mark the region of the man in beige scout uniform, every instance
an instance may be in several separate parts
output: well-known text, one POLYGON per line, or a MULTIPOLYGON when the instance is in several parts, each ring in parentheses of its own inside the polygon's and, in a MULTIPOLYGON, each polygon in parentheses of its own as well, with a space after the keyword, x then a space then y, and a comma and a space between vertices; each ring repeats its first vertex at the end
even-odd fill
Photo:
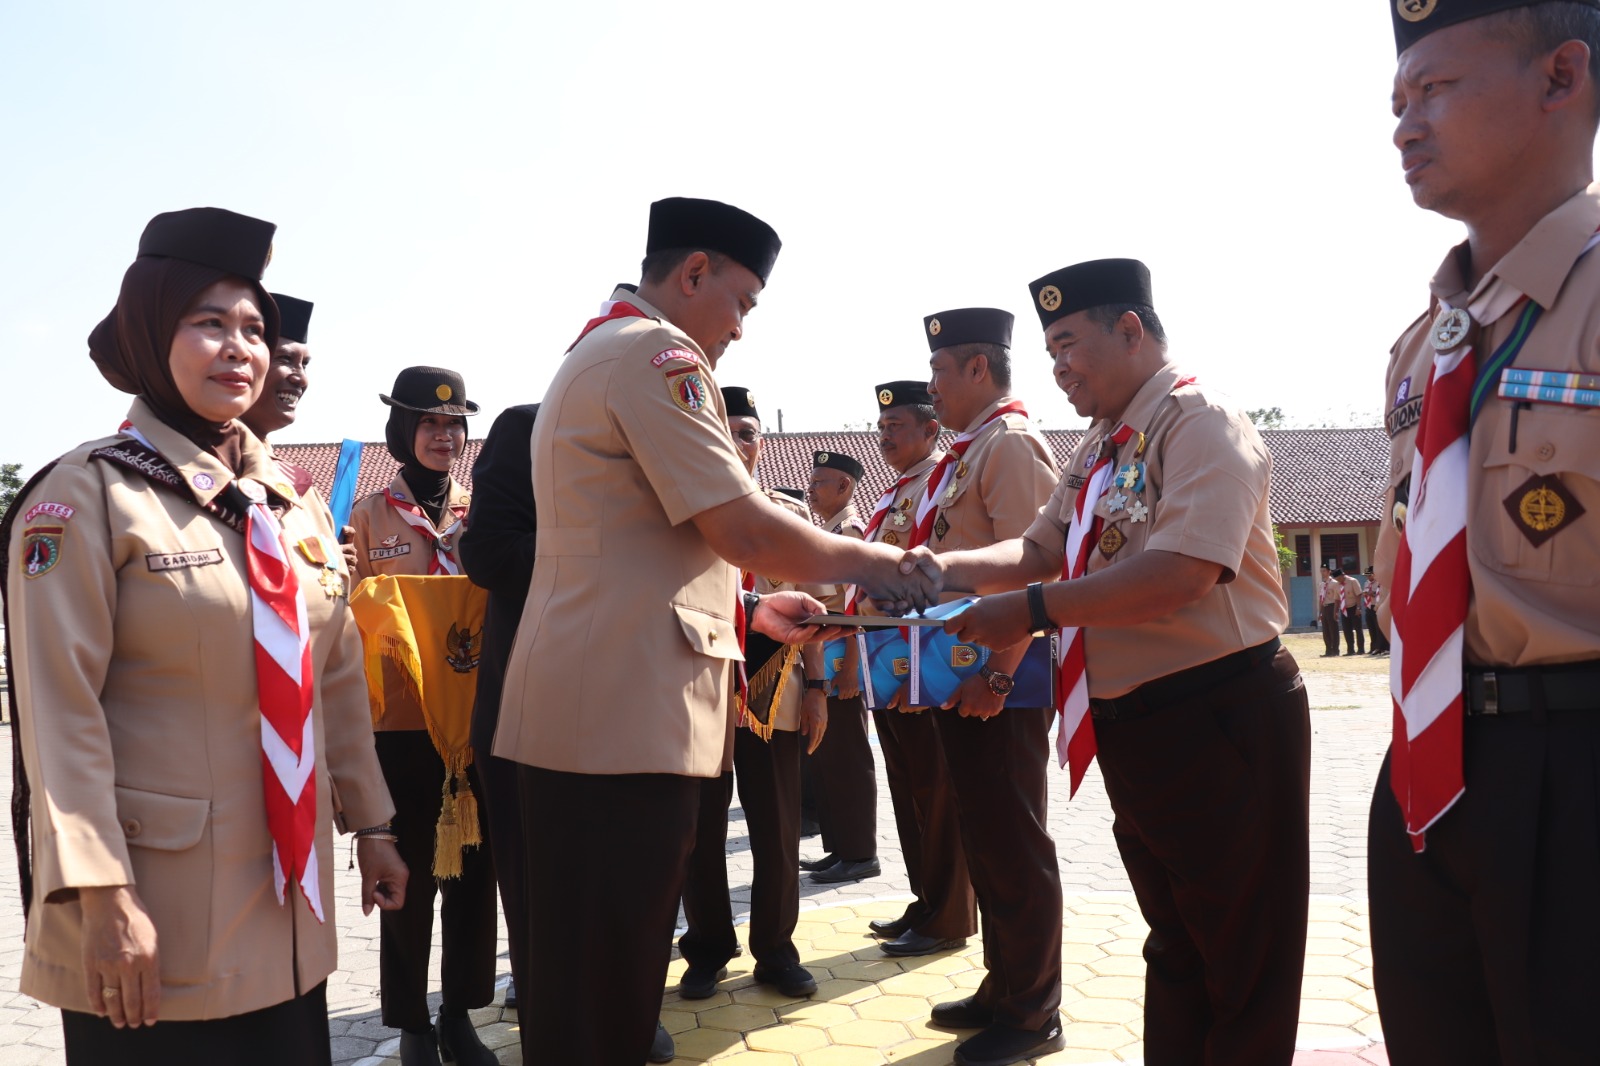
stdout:
MULTIPOLYGON (((787 646, 754 632, 746 641, 747 711, 735 706, 734 772, 703 780, 699 822, 682 904, 688 929, 677 943, 688 966, 677 987, 681 998, 695 1000, 711 997, 728 961, 739 953, 727 878, 727 827, 735 773, 746 822, 752 861, 749 937, 755 980, 791 997, 810 996, 818 985, 802 964, 792 938, 798 920, 801 751, 815 752, 830 725, 820 645, 787 646)), ((749 473, 754 476, 763 448, 760 417, 752 394, 742 387, 721 388, 731 435, 749 473)), ((809 523, 807 506, 775 490, 762 490, 769 501, 809 523)), ((788 587, 785 583, 746 574, 742 584, 762 595, 788 587)), ((824 586, 808 586, 801 591, 818 595, 824 586)))
MULTIPOLYGON (((867 728, 867 710, 858 692, 852 696, 829 695, 829 736, 815 754, 819 818, 825 856, 800 864, 812 873, 810 880, 820 884, 846 883, 877 876, 882 872, 877 856, 876 823, 877 797, 875 768, 867 728)), ((821 527, 831 533, 861 540, 865 529, 852 500, 864 471, 859 461, 844 453, 815 451, 807 496, 821 527)), ((846 585, 829 586, 823 599, 831 612, 844 612, 846 585)))
MULTIPOLYGON (((931 714, 904 714, 892 709, 872 711, 913 898, 899 918, 870 921, 870 931, 886 940, 884 951, 900 957, 927 954, 965 940, 976 932, 975 898, 961 841, 960 824, 948 770, 931 714)), ((878 501, 867 521, 865 540, 899 546, 910 544, 917 504, 923 497, 928 477, 942 454, 936 447, 941 428, 924 380, 899 380, 878 385, 874 393, 880 412, 877 422, 880 452, 898 478, 878 501)), ((857 595, 856 609, 863 614, 877 613, 870 600, 857 595)), ((859 670, 847 679, 852 695, 859 690, 859 670)))
POLYGON ((1397 734, 1373 795, 1369 847, 1374 975, 1390 1058, 1395 1064, 1591 1062, 1597 1057, 1591 1021, 1600 995, 1599 830, 1594 773, 1600 754, 1600 411, 1600 255, 1593 251, 1600 212, 1593 176, 1600 14, 1593 2, 1523 4, 1506 0, 1390 1, 1399 62, 1392 95, 1400 162, 1417 205, 1464 223, 1468 239, 1447 253, 1430 284, 1429 305, 1393 348, 1385 391, 1392 448, 1390 506, 1374 557, 1382 621, 1389 626, 1397 734))
POLYGON ((1165 334, 1153 308, 1149 271, 1136 260, 1112 259, 1071 266, 1031 283, 1058 385, 1091 424, 1048 504, 1023 537, 979 552, 941 556, 950 586, 989 592, 1029 588, 986 597, 947 627, 993 648, 1009 646, 1027 634, 1059 626, 1069 651, 1081 627, 1083 659, 1068 657, 1061 673, 1069 754, 1086 766, 1096 739, 1120 852, 1151 932, 1146 940, 1145 1047, 1151 1063, 1287 1064, 1294 1054, 1307 918, 1309 737, 1308 704, 1295 662, 1278 638, 1288 619, 1268 510, 1271 457, 1245 414, 1168 361, 1165 334))
POLYGON ((308 384, 307 368, 310 361, 308 348, 309 324, 314 307, 312 302, 273 292, 272 297, 281 315, 280 338, 274 349, 261 396, 240 420, 263 441, 273 432, 293 424, 308 384))
POLYGON ((1332 576, 1331 568, 1323 565, 1319 572, 1318 591, 1319 621, 1325 649, 1322 657, 1337 657, 1339 653, 1338 583, 1332 576))
MULTIPOLYGON (((985 1030, 962 1044, 956 1056, 961 1064, 1006 1063, 1059 1048, 1061 890, 1055 848, 1046 828, 1048 734, 1053 708, 1009 706, 1005 697, 1028 643, 1026 632, 996 650, 981 674, 969 677, 945 707, 929 709, 950 774, 970 876, 982 909, 987 976, 974 996, 933 1009, 935 1024, 985 1030)), ((1020 536, 1034 520, 1058 477, 1047 445, 1010 391, 1012 314, 995 308, 964 308, 926 317, 923 333, 931 349, 929 394, 940 422, 961 432, 933 471, 913 517, 915 543, 926 543, 937 554, 990 545, 1020 536)))
MULTIPOLYGON (((733 700, 745 610, 735 566, 787 581, 859 583, 906 606, 921 606, 936 592, 923 570, 905 580, 894 551, 827 534, 770 503, 753 482, 733 446, 713 371, 762 291, 780 244, 770 225, 715 200, 669 199, 652 204, 647 253, 637 294, 620 288, 574 342, 544 398, 531 447, 535 499, 540 521, 533 581, 510 659, 494 753, 519 763, 529 855, 561 857, 530 872, 532 986, 521 994, 525 1063, 619 1063, 644 1059, 655 1032, 679 896, 695 829, 701 778, 719 776, 730 758, 729 700, 733 700), (617 640, 628 642, 627 669, 617 668, 617 640)), ((789 643, 817 639, 816 628, 797 624, 822 605, 797 591, 751 601, 750 628, 789 643)))

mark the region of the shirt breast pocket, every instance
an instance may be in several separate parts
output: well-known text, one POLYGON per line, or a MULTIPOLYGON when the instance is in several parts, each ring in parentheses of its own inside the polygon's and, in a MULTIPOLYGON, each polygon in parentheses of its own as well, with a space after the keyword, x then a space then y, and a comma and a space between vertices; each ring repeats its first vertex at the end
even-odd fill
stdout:
POLYGON ((713 658, 737 660, 742 658, 732 624, 729 620, 683 604, 672 604, 673 608, 686 638, 695 652, 713 658))
POLYGON ((1471 517, 1470 549, 1476 561, 1496 572, 1521 579, 1577 585, 1593 585, 1600 581, 1600 570, 1594 563, 1600 556, 1600 418, 1600 412, 1536 404, 1516 412, 1515 452, 1510 432, 1497 432, 1483 466, 1481 484, 1471 517))

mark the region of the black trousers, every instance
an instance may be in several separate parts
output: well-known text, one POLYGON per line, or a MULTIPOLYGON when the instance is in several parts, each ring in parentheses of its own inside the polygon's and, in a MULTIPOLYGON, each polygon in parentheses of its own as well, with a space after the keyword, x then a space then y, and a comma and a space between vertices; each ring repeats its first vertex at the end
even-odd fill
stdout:
POLYGON ((1363 627, 1362 610, 1360 606, 1346 608, 1341 614, 1340 619, 1345 641, 1347 653, 1352 652, 1365 652, 1365 645, 1363 627))
POLYGON ((1320 611, 1321 627, 1325 648, 1325 655, 1331 656, 1339 654, 1339 624, 1337 607, 1334 603, 1323 604, 1320 611))
POLYGON ((975 899, 961 837, 959 812, 931 710, 913 714, 892 710, 873 711, 903 855, 914 898, 902 916, 918 934, 943 939, 970 937, 977 931, 975 899))
POLYGON ((816 774, 818 814, 824 850, 845 859, 858 860, 877 857, 876 827, 877 796, 875 769, 867 727, 867 713, 864 701, 859 697, 848 700, 828 697, 828 727, 823 740, 813 755, 816 774))
POLYGON ((783 969, 800 962, 792 937, 798 918, 799 781, 802 738, 798 732, 775 731, 768 742, 742 727, 735 734, 734 773, 703 781, 695 843, 682 899, 688 929, 678 942, 681 955, 692 966, 718 969, 739 953, 729 892, 725 846, 734 774, 746 821, 753 864, 749 934, 752 957, 764 969, 783 969))
POLYGON ((1597 1056, 1592 1024, 1600 997, 1600 908, 1600 701, 1599 696, 1590 711, 1467 718, 1463 738, 1465 793, 1426 833, 1426 851, 1414 853, 1390 787, 1387 757, 1378 776, 1369 824, 1369 883, 1375 985, 1390 1061, 1396 1065, 1448 1063, 1454 1066, 1594 1063, 1597 1056))
POLYGON ((480 814, 489 843, 501 905, 507 928, 509 963, 513 979, 520 989, 527 977, 526 943, 528 918, 525 907, 525 871, 526 857, 523 853, 524 836, 517 786, 517 763, 488 755, 488 745, 476 749, 474 764, 482 790, 478 795, 480 814))
MULTIPOLYGON (((378 731, 374 736, 378 759, 397 812, 393 820, 400 853, 410 871, 403 907, 398 911, 380 911, 380 989, 383 1024, 411 1031, 426 1030, 432 1023, 427 997, 435 898, 440 896, 442 1010, 455 1015, 488 1004, 493 998, 497 949, 496 883, 490 843, 463 850, 462 876, 438 881, 432 875, 436 824, 441 810, 445 768, 426 730, 378 731)), ((473 766, 468 770, 474 794, 481 794, 482 786, 473 766)))
POLYGON ((526 990, 519 989, 523 1062, 529 1066, 637 1066, 644 1061, 656 1032, 680 897, 694 837, 703 779, 670 774, 590 775, 519 766, 519 791, 526 837, 530 974, 526 990), (541 856, 560 856, 560 866, 540 861, 541 856))
POLYGON ((1381 629, 1377 613, 1375 609, 1369 607, 1364 609, 1365 619, 1371 650, 1379 652, 1389 651, 1390 645, 1388 639, 1381 629))
POLYGON ((1146 939, 1145 1060, 1150 1066, 1288 1066, 1294 1054, 1305 952, 1309 882, 1309 720, 1307 696, 1293 657, 1286 649, 1239 677, 1134 720, 1095 720, 1100 765, 1115 818, 1113 831, 1150 933, 1146 939))
POLYGON ((325 982, 297 998, 259 1010, 225 1018, 199 1021, 159 1021, 156 1026, 116 1029, 107 1018, 74 1011, 61 1011, 66 1061, 71 1066, 212 1066, 225 1062, 231 1066, 280 1066, 287 1063, 308 1066, 329 1066, 332 1061, 325 982))
POLYGON ((1054 710, 1007 708, 991 719, 962 718, 957 711, 931 710, 950 773, 970 875, 981 908, 986 976, 975 994, 978 1003, 990 1007, 998 1024, 1036 1030, 1056 1014, 1061 1000, 1061 930, 1063 903, 1055 845, 1047 829, 1048 733, 1054 710))

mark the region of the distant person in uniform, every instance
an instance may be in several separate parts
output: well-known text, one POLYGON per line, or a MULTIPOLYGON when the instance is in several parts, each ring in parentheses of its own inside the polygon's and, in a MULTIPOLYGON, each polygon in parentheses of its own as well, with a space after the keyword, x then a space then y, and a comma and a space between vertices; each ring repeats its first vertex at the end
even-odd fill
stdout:
POLYGON ((815 598, 788 590, 765 597, 741 594, 738 568, 790 582, 855 582, 905 608, 924 606, 936 595, 925 556, 914 574, 902 575, 896 552, 827 534, 771 503, 751 479, 730 436, 714 370, 761 294, 780 247, 772 227, 742 210, 715 201, 672 197, 653 204, 639 290, 617 289, 573 342, 544 397, 532 442, 533 484, 540 519, 534 577, 507 670, 494 754, 517 762, 529 854, 563 856, 560 867, 530 867, 529 914, 562 917, 531 923, 528 958, 538 961, 521 996, 524 1063, 626 1063, 646 1056, 657 1025, 677 910, 695 832, 703 779, 721 774, 731 747, 728 704, 735 697, 743 634, 758 631, 784 643, 806 643, 828 635, 803 621, 823 608, 815 598))
POLYGON ((1600 414, 1593 406, 1600 379, 1600 193, 1592 184, 1600 66, 1600 6, 1593 2, 1440 1, 1391 5, 1398 61, 1393 87, 1394 141, 1415 204, 1465 225, 1466 240, 1447 252, 1430 283, 1427 306, 1392 349, 1384 396, 1392 450, 1388 504, 1373 563, 1389 634, 1396 733, 1373 796, 1368 849, 1374 984, 1392 1064, 1580 1063, 1597 1060, 1593 1005, 1600 1000, 1600 911, 1594 888, 1600 881, 1600 610, 1594 589, 1600 554, 1600 414))
POLYGON ((1389 643, 1379 624, 1377 609, 1383 590, 1374 577, 1374 567, 1368 564, 1364 573, 1366 580, 1362 589, 1363 612, 1370 644, 1370 656, 1378 656, 1389 653, 1389 643))
MULTIPOLYGON (((882 871, 877 855, 876 823, 877 805, 876 773, 867 726, 867 710, 858 690, 854 696, 828 696, 829 732, 827 741, 815 751, 818 809, 824 856, 800 863, 817 885, 847 883, 878 876, 882 871)), ((861 539, 865 530, 853 503, 855 489, 865 471, 857 459, 841 452, 815 452, 806 496, 821 528, 833 534, 861 539)), ((844 611, 846 586, 834 585, 822 597, 832 613, 844 611)))
POLYGON ((1149 271, 1137 260, 1111 259, 1075 264, 1030 283, 1058 383, 1078 414, 1093 419, 1052 497, 1023 537, 975 551, 940 555, 948 586, 990 593, 945 628, 991 647, 1007 647, 1033 633, 1061 627, 1061 752, 1075 786, 1097 751, 1114 818, 1114 835, 1149 931, 1145 944, 1145 1058, 1151 1063, 1285 1064, 1294 1057, 1304 960, 1309 884, 1309 705, 1297 665, 1278 637, 1289 621, 1269 511, 1270 455, 1246 413, 1170 361, 1164 327, 1155 312, 1149 271))
POLYGON ((1322 657, 1335 657, 1339 655, 1339 622, 1338 599, 1339 586, 1334 578, 1330 567, 1325 566, 1320 569, 1320 576, 1318 586, 1318 599, 1320 623, 1325 649, 1322 657))
POLYGON ((1365 654, 1366 650, 1362 620, 1361 583, 1353 576, 1340 569, 1335 569, 1332 575, 1338 587, 1336 603, 1345 643, 1345 655, 1365 654))

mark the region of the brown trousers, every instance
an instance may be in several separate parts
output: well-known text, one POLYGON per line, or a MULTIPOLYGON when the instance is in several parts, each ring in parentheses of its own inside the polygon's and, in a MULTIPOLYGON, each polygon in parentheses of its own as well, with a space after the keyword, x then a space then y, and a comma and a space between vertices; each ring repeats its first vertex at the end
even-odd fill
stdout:
POLYGON ((1309 885, 1309 721, 1307 697, 1293 656, 1286 650, 1235 678, 1134 720, 1095 720, 1100 765, 1115 818, 1112 828, 1150 933, 1146 939, 1145 1060, 1150 1066, 1288 1066, 1294 1054, 1304 961, 1309 885))
POLYGON ((877 857, 876 825, 877 799, 875 768, 867 728, 867 713, 864 701, 859 697, 849 700, 828 697, 829 725, 823 740, 811 757, 815 762, 818 814, 824 851, 851 861, 877 857))
POLYGON ((643 1062, 654 1039, 670 957, 677 910, 693 839, 702 779, 672 774, 590 775, 519 766, 519 790, 526 838, 530 972, 527 990, 519 989, 523 1062, 528 1066, 619 1065, 643 1062))
POLYGON ((798 919, 799 777, 802 737, 796 732, 775 731, 767 742, 742 727, 735 734, 735 772, 703 781, 695 844, 682 900, 688 929, 678 942, 681 955, 692 966, 717 969, 739 953, 733 920, 726 860, 728 814, 735 774, 746 823, 753 867, 750 891, 749 941, 754 960, 765 969, 782 969, 800 962, 792 937, 798 919))
POLYGON ((906 906, 905 918, 916 933, 940 939, 970 937, 977 931, 976 902, 961 838, 959 814, 931 710, 910 715, 893 709, 873 712, 895 816, 897 830, 914 900, 906 906))
POLYGON ((1047 829, 1048 732, 1055 711, 1041 708, 1007 708, 991 719, 962 718, 956 710, 931 710, 953 786, 970 876, 981 908, 986 975, 975 996, 979 1004, 990 1007, 998 1024, 1037 1030, 1058 1011, 1061 999, 1061 930, 1063 902, 1055 845, 1047 829))

